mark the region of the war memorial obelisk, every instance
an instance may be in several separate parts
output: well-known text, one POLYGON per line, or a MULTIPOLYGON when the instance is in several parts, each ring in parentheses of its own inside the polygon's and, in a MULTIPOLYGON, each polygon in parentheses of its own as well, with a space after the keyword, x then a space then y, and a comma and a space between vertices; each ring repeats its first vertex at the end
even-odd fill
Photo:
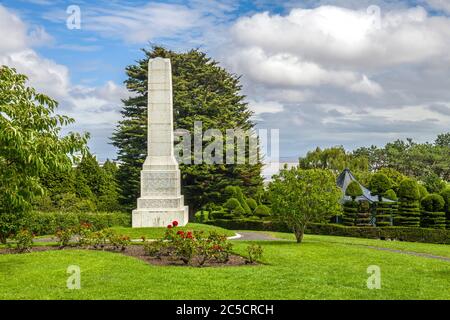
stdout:
POLYGON ((132 211, 132 227, 164 227, 176 220, 182 226, 188 223, 188 207, 184 205, 184 199, 181 193, 180 171, 174 155, 173 114, 172 85, 172 76, 170 59, 157 58, 149 60, 148 73, 148 137, 147 156, 141 172, 141 196, 137 201, 137 209, 132 211))

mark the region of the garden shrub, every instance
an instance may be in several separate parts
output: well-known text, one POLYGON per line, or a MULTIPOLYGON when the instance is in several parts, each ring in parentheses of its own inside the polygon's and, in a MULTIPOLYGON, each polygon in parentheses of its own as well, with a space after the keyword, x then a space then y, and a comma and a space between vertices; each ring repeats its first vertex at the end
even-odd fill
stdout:
POLYGON ((20 230, 15 236, 14 238, 15 242, 15 250, 19 253, 30 252, 33 245, 33 238, 34 236, 30 231, 26 230, 20 230))
POLYGON ((72 227, 68 227, 66 228, 60 229, 55 233, 55 237, 57 241, 58 246, 61 248, 63 248, 69 245, 69 243, 72 238, 76 234, 76 230, 72 227))
POLYGON ((224 204, 224 208, 225 208, 235 217, 239 217, 243 215, 245 215, 245 211, 242 207, 239 201, 235 198, 231 198, 227 200, 228 201, 224 204))
POLYGON ((349 200, 351 201, 345 201, 343 204, 343 216, 342 220, 344 225, 349 226, 354 226, 356 222, 356 218, 359 212, 359 205, 357 201, 349 200))
POLYGON ((376 203, 376 226, 380 227, 391 226, 392 224, 393 219, 392 212, 392 204, 388 202, 385 202, 381 201, 376 203))
POLYGON ((370 209, 371 211, 370 203, 367 201, 359 201, 358 213, 356 217, 356 226, 370 226, 370 218, 371 214, 370 209))
POLYGON ((382 200, 382 196, 390 189, 392 188, 392 183, 390 179, 383 173, 375 173, 371 178, 369 184, 369 188, 371 192, 372 195, 374 195, 378 196, 380 202, 382 200))
POLYGON ((421 226, 427 228, 444 229, 446 225, 446 221, 444 209, 445 205, 445 202, 442 196, 438 194, 430 194, 426 196, 421 200, 422 211, 421 222, 421 226))
POLYGON ((356 198, 363 195, 363 194, 362 190, 360 186, 356 181, 352 181, 348 186, 345 192, 345 195, 351 197, 351 198, 354 202, 356 198))
POLYGON ((252 244, 248 246, 247 247, 247 254, 246 263, 252 264, 253 263, 261 259, 263 252, 263 250, 261 246, 256 244, 252 244))
POLYGON ((443 198, 445 203, 444 210, 446 214, 446 228, 450 230, 450 187, 445 188, 440 194, 443 198))
POLYGON ((398 195, 400 200, 398 209, 398 213, 394 219, 394 225, 398 226, 413 227, 419 227, 420 223, 420 207, 419 203, 420 197, 419 185, 415 180, 409 179, 404 179, 400 184, 399 189, 399 193, 398 195))
POLYGON ((264 218, 270 216, 271 212, 270 213, 270 208, 265 205, 261 204, 257 206, 254 211, 254 215, 260 218, 264 218))
POLYGON ((209 212, 205 210, 199 210, 201 211, 197 211, 194 216, 194 221, 198 223, 202 223, 208 220, 209 218, 209 212))
POLYGON ((247 204, 251 210, 252 211, 254 212, 258 205, 256 201, 252 198, 247 198, 246 201, 247 204))
POLYGON ((419 186, 418 184, 420 198, 418 199, 422 199, 428 195, 429 195, 429 193, 427 189, 424 185, 419 184, 419 186))

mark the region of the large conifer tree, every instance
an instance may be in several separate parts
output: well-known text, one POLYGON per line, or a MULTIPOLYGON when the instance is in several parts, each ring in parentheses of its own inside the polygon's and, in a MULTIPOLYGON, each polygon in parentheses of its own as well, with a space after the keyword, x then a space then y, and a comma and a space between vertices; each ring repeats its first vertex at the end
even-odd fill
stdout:
MULTIPOLYGON (((126 68, 128 78, 125 82, 129 91, 133 92, 133 97, 125 100, 122 112, 123 119, 119 124, 112 138, 113 143, 118 149, 118 159, 121 163, 119 168, 118 177, 122 192, 122 203, 132 209, 139 194, 139 174, 147 152, 147 97, 148 59, 157 57, 170 58, 172 63, 174 116, 174 129, 185 129, 190 131, 193 137, 194 121, 202 121, 204 131, 210 128, 218 129, 225 133, 226 129, 240 128, 244 130, 252 129, 254 125, 250 119, 252 114, 244 100, 244 96, 240 93, 241 87, 238 76, 229 73, 216 62, 198 50, 194 50, 184 53, 178 53, 159 47, 154 47, 150 50, 144 50, 145 57, 126 68)), ((243 164, 238 165, 202 164, 180 165, 182 177, 182 191, 192 212, 200 208, 208 202, 220 201, 224 188, 228 185, 243 185, 245 193, 254 194, 262 185, 261 169, 263 164, 259 163, 255 165, 243 164)))

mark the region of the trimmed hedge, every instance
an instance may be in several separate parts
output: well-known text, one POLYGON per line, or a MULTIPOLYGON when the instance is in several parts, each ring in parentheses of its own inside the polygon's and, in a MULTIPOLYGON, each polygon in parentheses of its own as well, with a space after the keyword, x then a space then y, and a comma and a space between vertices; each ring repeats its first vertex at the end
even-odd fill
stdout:
MULTIPOLYGON (((309 225, 306 230, 306 234, 327 235, 375 239, 389 239, 403 241, 444 244, 450 244, 450 230, 418 228, 402 227, 350 227, 334 224, 321 224, 315 223, 309 225)), ((247 219, 241 219, 239 220, 218 220, 208 221, 207 224, 213 225, 232 230, 251 230, 281 232, 293 232, 286 224, 280 222, 251 220, 247 219)))
POLYGON ((99 230, 110 227, 117 226, 131 227, 131 214, 121 212, 103 213, 88 213, 80 212, 76 213, 58 212, 31 212, 26 219, 26 225, 28 229, 36 235, 47 235, 56 233, 58 229, 76 226, 80 225, 80 223, 91 223, 94 230, 99 230))

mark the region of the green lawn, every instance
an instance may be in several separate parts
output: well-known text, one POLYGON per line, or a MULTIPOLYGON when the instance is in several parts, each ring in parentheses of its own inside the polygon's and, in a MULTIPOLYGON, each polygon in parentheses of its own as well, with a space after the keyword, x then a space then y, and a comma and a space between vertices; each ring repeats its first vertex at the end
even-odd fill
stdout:
MULTIPOLYGON (((411 251, 419 253, 423 253, 450 258, 450 245, 446 245, 423 243, 413 242, 389 241, 372 239, 356 238, 335 236, 305 235, 305 240, 310 241, 315 241, 345 245, 371 246, 407 251, 411 251)), ((267 232, 265 233, 274 237, 289 240, 295 240, 295 236, 289 233, 267 232)))
MULTIPOLYGON (((355 245, 352 238, 337 243, 335 237, 322 236, 318 237, 307 236, 304 243, 298 245, 290 241, 272 242, 259 242, 264 248, 264 265, 252 266, 210 268, 170 267, 151 266, 142 261, 116 253, 78 250, 54 251, 17 255, 0 255, 0 299, 7 299, 450 299, 450 262, 376 250, 355 245), (81 267, 81 290, 66 290, 67 267, 74 264, 81 267), (370 290, 365 286, 368 276, 366 272, 368 265, 378 265, 381 269, 382 288, 378 290, 370 290)), ((236 251, 243 253, 248 243, 244 241, 234 241, 236 251)))
MULTIPOLYGON (((110 228, 114 230, 119 234, 126 235, 133 239, 140 239, 143 235, 148 239, 157 239, 163 237, 167 228, 138 228, 116 227, 110 228)), ((218 227, 209 225, 193 223, 189 223, 183 227, 177 227, 177 230, 192 231, 203 231, 207 232, 212 231, 216 231, 222 234, 226 234, 228 236, 234 236, 237 232, 218 227)))

